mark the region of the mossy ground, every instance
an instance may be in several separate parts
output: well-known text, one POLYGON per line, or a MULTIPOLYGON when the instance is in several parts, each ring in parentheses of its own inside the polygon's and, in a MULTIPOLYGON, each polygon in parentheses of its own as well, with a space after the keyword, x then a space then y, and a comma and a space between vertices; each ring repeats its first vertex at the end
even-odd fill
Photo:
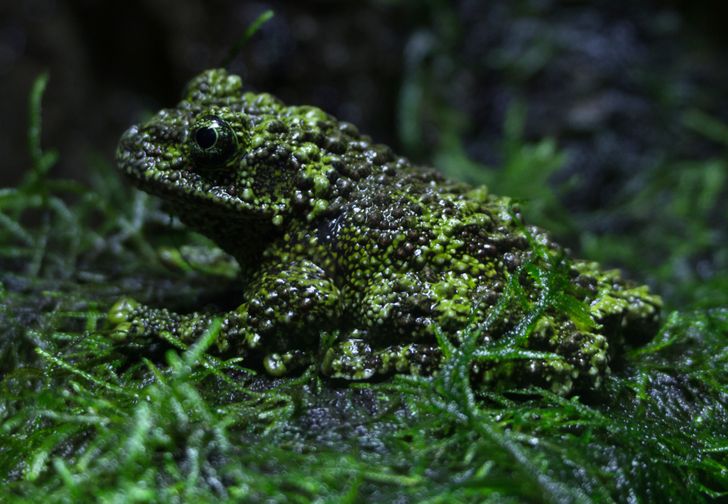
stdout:
MULTIPOLYGON (((105 310, 121 295, 184 311, 217 304, 236 289, 222 274, 214 282, 200 271, 167 268, 159 259, 158 248, 201 242, 158 210, 157 202, 125 187, 106 160, 89 161, 90 185, 47 177, 56 155, 40 148, 40 101, 45 80, 40 79, 32 92, 30 142, 33 164, 22 186, 0 190, 0 476, 0 501, 55 502, 218 502, 223 501, 320 502, 512 502, 702 501, 728 494, 728 274, 718 271, 707 281, 679 279, 679 264, 701 247, 727 245, 709 219, 726 187, 724 158, 684 164, 685 170, 657 172, 621 211, 639 213, 655 195, 670 200, 647 237, 588 236, 582 240, 590 258, 626 263, 668 297, 663 328, 648 345, 630 351, 598 394, 563 398, 536 388, 476 394, 466 377, 473 358, 518 358, 518 346, 477 353, 470 344, 454 349, 441 340, 449 360, 436 378, 399 377, 379 383, 343 386, 323 381, 312 368, 298 378, 273 380, 246 368, 237 359, 223 360, 206 351, 216 335, 215 325, 194 347, 173 349, 175 341, 140 350, 113 343, 104 325, 105 310), (643 251, 645 239, 655 253, 665 254, 664 267, 651 269, 643 251)), ((496 193, 525 189, 513 180, 545 180, 562 156, 552 141, 532 145, 520 140, 516 110, 507 129, 506 167, 488 178, 496 193)), ((528 196, 541 216, 559 214, 558 201, 543 185, 534 183, 528 196)), ((452 143, 443 143, 439 164, 479 173, 452 143)), ((693 123, 719 137, 722 126, 698 114, 693 123)), ((560 269, 547 261, 540 266, 542 275, 556 279, 560 269)))

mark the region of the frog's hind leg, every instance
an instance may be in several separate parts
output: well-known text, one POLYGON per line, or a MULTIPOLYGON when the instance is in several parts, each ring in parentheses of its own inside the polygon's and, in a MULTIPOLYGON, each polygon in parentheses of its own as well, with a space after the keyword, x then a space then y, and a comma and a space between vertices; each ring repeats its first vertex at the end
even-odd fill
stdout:
POLYGON ((511 359, 480 360, 473 368, 473 380, 484 388, 507 389, 513 387, 536 386, 548 389, 560 395, 567 395, 574 391, 595 390, 601 388, 605 376, 609 374, 608 343, 603 335, 585 330, 580 330, 569 320, 558 314, 545 314, 538 320, 522 350, 536 353, 536 355, 511 359))
POLYGON ((227 349, 231 327, 230 320, 234 313, 210 313, 196 312, 188 314, 180 314, 167 309, 150 307, 139 303, 129 298, 122 298, 113 305, 107 314, 107 321, 111 328, 111 338, 117 341, 124 341, 134 345, 154 346, 155 341, 165 340, 170 343, 183 347, 193 343, 209 330, 216 319, 223 319, 215 345, 220 352, 227 349))
POLYGON ((356 381, 387 376, 396 373, 423 375, 430 375, 440 366, 442 355, 437 345, 420 343, 410 343, 375 349, 364 339, 350 338, 333 344, 326 352, 321 363, 321 371, 326 377, 356 381))

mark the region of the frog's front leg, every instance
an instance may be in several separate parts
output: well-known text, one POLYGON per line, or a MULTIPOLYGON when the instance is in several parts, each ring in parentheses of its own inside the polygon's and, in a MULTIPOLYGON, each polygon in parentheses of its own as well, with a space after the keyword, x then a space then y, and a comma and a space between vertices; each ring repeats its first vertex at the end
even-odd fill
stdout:
MULTIPOLYGON (((245 356, 251 353, 261 357, 264 367, 270 374, 278 376, 294 372, 311 361, 317 350, 320 331, 334 328, 341 315, 341 295, 332 280, 320 266, 305 258, 283 260, 277 256, 263 264, 245 288, 244 302, 231 312, 216 315, 223 320, 217 340, 217 348, 221 351, 245 356)), ((109 321, 116 326, 112 334, 119 338, 139 338, 162 335, 166 332, 189 344, 202 335, 215 315, 198 313, 183 315, 163 309, 150 308, 128 300, 121 300, 109 312, 109 321)))
POLYGON ((204 313, 179 314, 166 309, 155 308, 143 305, 130 298, 122 298, 114 304, 108 312, 107 319, 112 327, 111 334, 112 339, 119 341, 132 341, 136 343, 140 343, 153 337, 166 337, 175 338, 186 344, 191 344, 201 336, 208 329, 215 318, 220 315, 204 313))
POLYGON ((321 266, 306 258, 274 257, 257 274, 246 290, 246 301, 237 308, 229 320, 240 330, 234 341, 242 341, 244 348, 256 350, 261 349, 265 355, 263 362, 267 373, 277 376, 288 374, 311 362, 317 353, 321 331, 332 331, 341 320, 342 300, 340 292, 333 280, 321 266))

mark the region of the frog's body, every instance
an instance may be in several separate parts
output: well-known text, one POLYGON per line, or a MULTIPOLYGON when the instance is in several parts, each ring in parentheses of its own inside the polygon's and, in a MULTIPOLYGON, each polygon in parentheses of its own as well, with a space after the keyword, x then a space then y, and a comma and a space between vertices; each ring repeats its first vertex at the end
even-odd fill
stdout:
MULTIPOLYGON (((509 199, 487 194, 486 190, 446 180, 432 170, 417 168, 382 145, 373 145, 350 124, 340 122, 315 107, 286 106, 268 94, 242 93, 240 79, 221 70, 210 70, 190 81, 185 97, 176 108, 163 110, 144 124, 130 128, 119 143, 118 166, 141 188, 163 198, 184 223, 209 237, 238 260, 245 281, 241 306, 224 316, 218 342, 219 349, 263 360, 270 374, 284 374, 318 358, 324 375, 347 379, 364 379, 393 372, 428 373, 437 369, 442 357, 433 332, 437 326, 458 345, 468 325, 482 324, 521 265, 538 262, 536 248, 560 255, 559 249, 539 230, 524 226, 509 199), (322 331, 339 335, 322 356, 319 342, 322 331)), ((602 272, 592 263, 567 261, 573 281, 573 294, 586 303, 595 326, 578 325, 554 308, 544 310, 524 347, 562 357, 483 366, 474 374, 482 383, 540 383, 564 394, 575 385, 597 386, 608 367, 608 347, 649 332, 658 316, 660 300, 644 287, 629 287, 614 271, 602 272)), ((148 336, 168 331, 187 341, 203 333, 211 317, 202 314, 180 315, 123 301, 113 307, 110 317, 119 335, 148 336)), ((484 329, 482 343, 495 341, 514 328, 528 310, 509 304, 507 315, 484 329)), ((540 291, 536 281, 523 281, 526 297, 536 301, 540 291)))

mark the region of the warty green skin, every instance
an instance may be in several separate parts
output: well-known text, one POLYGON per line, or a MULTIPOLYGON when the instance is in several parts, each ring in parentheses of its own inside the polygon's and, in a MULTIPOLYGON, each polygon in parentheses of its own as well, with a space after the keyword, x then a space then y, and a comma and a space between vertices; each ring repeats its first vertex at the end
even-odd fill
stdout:
MULTIPOLYGON (((239 262, 243 279, 240 307, 224 315, 217 345, 220 351, 244 356, 251 365, 259 363, 272 375, 290 374, 315 361, 325 376, 358 381, 397 372, 423 374, 436 371, 442 358, 434 333, 437 326, 457 345, 462 341, 468 324, 483 322, 519 266, 533 259, 533 240, 557 254, 562 252, 541 230, 523 225, 512 201, 443 177, 433 170, 419 167, 359 133, 353 125, 339 121, 313 106, 286 106, 271 95, 243 92, 240 78, 220 69, 205 71, 188 83, 184 99, 174 108, 166 109, 124 133, 116 153, 119 167, 140 189, 159 196, 185 224, 212 239, 239 262), (333 343, 320 350, 321 334, 336 335, 333 343)), ((560 355, 560 361, 537 359, 475 366, 472 377, 482 386, 537 383, 560 393, 599 386, 609 367, 610 355, 627 341, 648 338, 659 316, 660 299, 642 286, 629 286, 616 271, 601 271, 592 263, 569 259, 574 294, 588 304, 596 329, 580 329, 562 312, 546 310, 528 340, 526 348, 560 355)), ((117 338, 145 338, 168 333, 192 343, 208 328, 212 315, 197 313, 182 315, 123 299, 108 314, 117 338)), ((483 344, 499 339, 525 315, 517 306, 482 334, 483 344)), ((526 296, 536 299, 538 286, 525 282, 526 296)))

